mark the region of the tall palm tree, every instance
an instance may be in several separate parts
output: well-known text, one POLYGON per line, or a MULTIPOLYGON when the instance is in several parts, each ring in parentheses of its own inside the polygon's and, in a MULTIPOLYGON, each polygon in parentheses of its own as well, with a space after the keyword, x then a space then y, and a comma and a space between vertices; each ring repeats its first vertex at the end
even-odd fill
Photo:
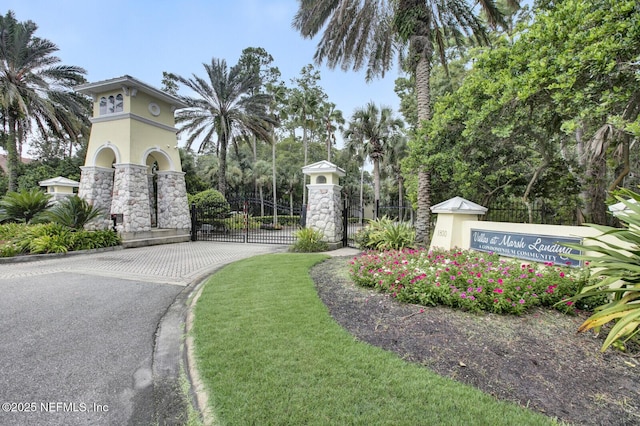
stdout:
POLYGON ((402 159, 406 158, 408 148, 406 135, 402 134, 396 134, 391 142, 389 150, 383 160, 382 169, 398 184, 398 197, 399 217, 403 219, 405 218, 404 203, 404 178, 400 167, 402 159))
POLYGON ((218 190, 225 195, 227 187, 226 176, 227 149, 231 143, 237 143, 250 134, 261 140, 269 141, 275 119, 267 112, 271 96, 258 90, 262 82, 258 73, 249 73, 239 64, 229 69, 225 61, 213 58, 210 64, 203 64, 207 76, 202 78, 193 74, 191 78, 177 77, 178 81, 196 93, 199 97, 182 97, 189 106, 177 112, 176 122, 182 125, 179 132, 190 134, 185 144, 189 149, 194 142, 199 141, 198 152, 203 152, 209 145, 214 144, 219 158, 218 179, 218 190))
MULTIPOLYGON (((465 0, 299 0, 299 8, 292 23, 304 38, 313 38, 320 30, 324 31, 317 47, 315 59, 319 64, 325 62, 331 67, 341 66, 343 70, 350 69, 359 70, 365 67, 367 79, 384 75, 392 66, 394 56, 408 47, 408 63, 415 78, 418 106, 418 119, 421 123, 431 119, 429 79, 433 57, 437 54, 443 62, 449 40, 462 45, 466 36, 472 36, 476 42, 486 43, 488 39, 483 19, 475 13, 477 4, 481 6, 484 18, 490 25, 505 24, 494 0, 469 1, 465 0)), ((418 171, 418 212, 416 226, 416 241, 423 244, 428 242, 430 227, 430 171, 422 166, 418 171)), ((508 0, 509 5, 518 6, 519 0, 508 0)))
POLYGON ((394 117, 392 108, 385 106, 378 108, 373 102, 369 102, 365 107, 356 109, 349 123, 349 127, 345 130, 344 135, 347 140, 347 150, 355 152, 362 152, 373 162, 374 188, 374 194, 376 205, 380 198, 380 165, 386 155, 394 147, 390 144, 396 139, 396 136, 404 124, 400 119, 394 117))
POLYGON ((60 59, 52 54, 59 49, 53 42, 34 36, 38 26, 32 21, 18 22, 11 10, 4 16, 0 16, 0 113, 2 117, 2 125, 8 136, 6 144, 9 181, 8 186, 9 191, 15 191, 17 187, 17 168, 25 137, 34 125, 45 139, 49 135, 62 138, 66 135, 75 140, 79 139, 83 124, 88 124, 88 102, 80 95, 72 90, 75 85, 85 82, 84 75, 86 71, 80 67, 59 65, 60 59))
POLYGON ((319 110, 320 116, 324 127, 327 149, 327 161, 331 161, 331 154, 332 148, 335 143, 335 132, 338 130, 342 131, 345 120, 341 110, 336 109, 336 104, 332 102, 323 102, 319 110))

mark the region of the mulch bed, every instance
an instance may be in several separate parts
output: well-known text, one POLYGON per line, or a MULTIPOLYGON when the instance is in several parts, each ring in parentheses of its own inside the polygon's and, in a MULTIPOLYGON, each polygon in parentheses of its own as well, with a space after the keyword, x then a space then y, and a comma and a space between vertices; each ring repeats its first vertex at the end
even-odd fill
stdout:
POLYGON ((424 307, 401 303, 382 293, 356 286, 350 279, 348 273, 350 258, 334 257, 316 266, 311 271, 319 296, 339 324, 360 340, 395 353, 407 361, 420 364, 443 376, 471 385, 502 400, 508 400, 566 422, 584 425, 640 425, 640 354, 635 346, 630 355, 610 349, 603 354, 600 350, 604 336, 596 336, 591 332, 576 334, 577 329, 587 316, 567 316, 551 310, 539 309, 522 316, 477 315, 441 307, 424 307))

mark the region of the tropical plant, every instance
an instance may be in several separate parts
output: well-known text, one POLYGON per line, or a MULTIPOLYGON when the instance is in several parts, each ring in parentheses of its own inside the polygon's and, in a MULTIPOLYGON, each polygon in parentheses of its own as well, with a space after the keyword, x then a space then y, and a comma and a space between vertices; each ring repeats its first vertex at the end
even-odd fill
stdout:
POLYGON ((104 209, 95 207, 84 199, 76 195, 65 198, 61 200, 45 212, 45 217, 52 222, 60 224, 75 230, 83 229, 85 225, 95 219, 100 217, 106 213, 104 209))
POLYGON ((189 106, 177 112, 176 121, 181 127, 179 133, 189 133, 185 146, 189 148, 198 140, 200 144, 197 152, 203 152, 210 144, 214 146, 219 158, 218 179, 218 189, 222 194, 226 194, 227 186, 226 176, 227 150, 230 144, 237 144, 243 135, 252 135, 261 140, 269 141, 276 121, 267 111, 272 96, 258 91, 262 81, 258 72, 247 72, 247 68, 240 64, 229 68, 225 60, 213 58, 210 64, 203 64, 206 72, 206 79, 195 75, 190 78, 175 76, 178 81, 196 93, 199 97, 182 97, 189 106))
POLYGON ((611 345, 622 344, 640 332, 640 194, 627 189, 618 190, 614 197, 624 206, 624 210, 615 215, 623 223, 623 229, 593 224, 588 225, 603 233, 597 236, 584 238, 591 243, 565 245, 579 250, 587 254, 571 256, 589 263, 591 273, 590 282, 571 300, 579 300, 586 297, 601 295, 609 296, 608 302, 596 308, 595 313, 580 326, 578 332, 593 329, 598 330, 607 323, 614 323, 601 348, 603 352, 611 345))
POLYGON ((393 143, 398 141, 397 136, 404 123, 399 119, 394 117, 392 109, 386 106, 378 108, 373 102, 369 102, 365 107, 356 109, 343 135, 347 138, 347 149, 355 154, 360 153, 371 159, 373 166, 375 203, 380 200, 380 164, 384 159, 394 148, 393 143))
POLYGON ((41 132, 43 137, 47 137, 47 130, 55 136, 61 137, 67 135, 75 141, 79 138, 88 115, 88 102, 80 95, 71 90, 73 86, 84 82, 85 69, 73 66, 59 65, 60 60, 52 54, 59 49, 51 41, 35 36, 37 26, 33 21, 18 22, 10 10, 5 16, 0 16, 0 61, 2 68, 0 75, 0 111, 8 137, 6 142, 9 191, 15 191, 17 187, 19 157, 21 156, 23 140, 31 128, 32 120, 41 132))
POLYGON ((361 229, 354 238, 360 249, 383 250, 399 250, 405 248, 411 248, 415 242, 415 231, 408 223, 402 222, 395 222, 385 216, 384 217, 370 221, 365 228, 361 229))
MULTIPOLYGON (((293 79, 292 81, 298 85, 289 92, 289 103, 287 111, 294 124, 293 127, 302 127, 302 136, 304 161, 303 165, 308 165, 309 149, 309 132, 318 128, 318 114, 320 106, 327 96, 317 84, 320 79, 319 71, 310 64, 302 68, 300 77, 293 79)), ((303 204, 306 204, 306 175, 302 175, 303 189, 303 204)))
POLYGON ((56 223, 38 224, 32 225, 11 223, 0 225, 0 257, 9 257, 21 254, 50 253, 62 253, 70 251, 93 249, 116 246, 121 243, 120 237, 114 232, 110 230, 88 231, 82 230, 71 231, 68 227, 56 223))
POLYGON ((323 234, 318 230, 311 228, 303 228, 293 233, 296 239, 295 243, 291 246, 290 251, 295 252, 302 252, 306 253, 315 252, 320 252, 328 250, 328 245, 326 241, 323 241, 323 234))
MULTIPOLYGON (((399 45, 408 46, 409 69, 415 77, 417 98, 417 118, 420 123, 431 119, 430 78, 432 59, 436 53, 443 63, 446 57, 446 50, 451 40, 458 46, 465 42, 465 35, 473 36, 473 40, 484 44, 488 39, 484 22, 494 25, 504 23, 494 0, 478 2, 484 14, 482 18, 476 15, 477 3, 464 0, 445 1, 429 0, 371 1, 362 2, 350 0, 301 0, 293 24, 303 37, 312 38, 323 31, 314 59, 319 63, 325 62, 333 68, 340 64, 344 70, 352 67, 355 71, 365 67, 367 79, 382 75, 392 67, 393 58, 399 45)), ((430 171, 418 161, 412 165, 418 172, 418 207, 416 227, 418 243, 426 243, 430 232, 430 171)), ((427 140, 418 140, 414 149, 418 150, 427 144, 427 140)), ((517 0, 509 0, 511 6, 519 5, 517 0)))
POLYGON ((0 222, 8 221, 29 223, 33 221, 44 220, 43 213, 51 206, 51 196, 36 188, 34 188, 28 191, 26 189, 19 192, 8 192, 0 201, 0 222))

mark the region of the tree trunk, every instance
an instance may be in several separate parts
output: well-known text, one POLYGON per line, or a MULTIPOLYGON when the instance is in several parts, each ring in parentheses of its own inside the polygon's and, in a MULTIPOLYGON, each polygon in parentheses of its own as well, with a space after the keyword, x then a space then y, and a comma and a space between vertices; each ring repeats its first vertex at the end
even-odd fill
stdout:
POLYGON ((272 182, 273 202, 274 206, 273 215, 273 224, 275 228, 278 222, 277 213, 278 215, 277 206, 277 199, 276 186, 277 188, 276 179, 277 176, 276 171, 276 144, 275 135, 273 135, 272 140, 272 182))
MULTIPOLYGON (((308 161, 307 132, 307 131, 306 127, 303 127, 303 139, 304 161, 304 166, 306 166, 308 161)), ((303 172, 302 177, 303 183, 302 187, 303 193, 303 206, 307 205, 306 204, 306 193, 307 195, 306 186, 306 176, 303 172)))
POLYGON ((379 160, 377 156, 372 159, 373 161, 374 186, 374 202, 376 206, 377 206, 380 199, 380 177, 379 164, 379 160))
MULTIPOLYGON (((416 243, 420 246, 425 246, 429 244, 431 227, 430 221, 431 195, 431 171, 426 169, 423 165, 418 172, 417 214, 416 221, 416 243)), ((432 46, 428 39, 423 41, 425 46, 422 52, 420 52, 420 58, 417 64, 415 73, 417 100, 417 112, 420 125, 431 119, 430 100, 430 74, 431 68, 432 46)), ((417 40, 412 40, 412 45, 416 44, 417 40)), ((427 144, 429 141, 425 139, 423 143, 427 144)))
POLYGON ((18 145, 17 126, 16 120, 9 114, 8 120, 9 130, 9 136, 6 147, 7 153, 7 161, 6 165, 8 173, 8 191, 13 192, 17 190, 17 185, 19 161, 17 146, 18 145))
POLYGON ((418 173, 418 189, 417 212, 415 229, 416 227, 416 243, 421 246, 425 246, 429 243, 430 227, 430 186, 430 172, 421 169, 418 173))
POLYGON ((226 135, 222 134, 220 137, 221 139, 220 143, 219 156, 218 182, 218 189, 222 195, 226 197, 227 182, 226 181, 226 166, 227 146, 227 142, 226 135))

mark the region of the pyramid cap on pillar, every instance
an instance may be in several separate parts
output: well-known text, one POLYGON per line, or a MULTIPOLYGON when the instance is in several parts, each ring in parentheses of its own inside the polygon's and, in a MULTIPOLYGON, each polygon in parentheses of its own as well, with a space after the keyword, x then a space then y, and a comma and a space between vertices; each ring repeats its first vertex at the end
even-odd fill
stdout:
POLYGON ((345 171, 336 165, 326 160, 324 160, 305 166, 302 169, 303 173, 307 175, 316 174, 326 174, 331 173, 336 174, 341 177, 346 175, 345 171))
POLYGON ((432 213, 447 213, 460 214, 479 215, 483 215, 487 212, 487 208, 475 203, 458 196, 457 196, 431 207, 432 213))
POLYGON ((61 187, 79 187, 79 182, 60 176, 48 179, 47 180, 39 181, 39 186, 44 187, 56 186, 61 187))

